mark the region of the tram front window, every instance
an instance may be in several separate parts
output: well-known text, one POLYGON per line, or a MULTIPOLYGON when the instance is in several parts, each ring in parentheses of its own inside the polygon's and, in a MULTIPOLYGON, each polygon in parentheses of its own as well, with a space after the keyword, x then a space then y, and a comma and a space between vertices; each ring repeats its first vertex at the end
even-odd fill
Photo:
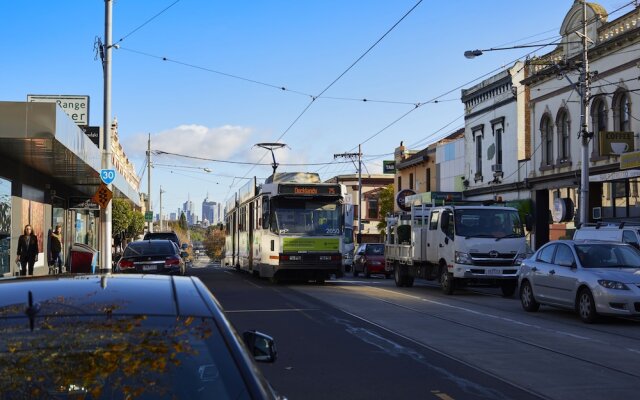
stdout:
POLYGON ((309 235, 318 236, 334 236, 342 234, 342 207, 337 201, 312 201, 292 199, 279 199, 272 202, 272 210, 273 220, 272 229, 279 234, 309 235))

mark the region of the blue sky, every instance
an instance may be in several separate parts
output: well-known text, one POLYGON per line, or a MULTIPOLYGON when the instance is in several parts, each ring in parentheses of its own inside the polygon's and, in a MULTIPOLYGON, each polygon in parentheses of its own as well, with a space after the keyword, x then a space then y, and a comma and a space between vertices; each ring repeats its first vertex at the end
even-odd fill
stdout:
MULTIPOLYGON (((248 162, 270 162, 270 155, 253 145, 278 139, 312 100, 308 95, 318 95, 407 12, 417 0, 309 0, 231 1, 181 0, 139 30, 127 35, 176 0, 116 0, 113 9, 113 42, 127 36, 113 53, 113 81, 112 114, 118 118, 120 138, 128 155, 138 169, 142 168, 147 135, 151 134, 153 149, 206 158, 248 162), (210 72, 216 71, 288 89, 287 91, 210 72), (180 62, 162 61, 157 56, 180 62)), ((504 0, 464 1, 424 1, 387 36, 322 96, 318 98, 280 140, 289 146, 276 152, 279 163, 332 163, 334 154, 356 150, 360 142, 369 173, 381 173, 383 159, 387 159, 400 142, 421 147, 463 126, 460 86, 527 54, 527 49, 489 52, 471 61, 463 57, 464 50, 553 41, 573 0, 539 0, 535 2, 504 0), (414 104, 432 99, 453 90, 437 103, 425 104, 369 141, 371 137, 410 110, 414 104), (385 102, 341 100, 335 98, 381 100, 385 102)), ((104 2, 100 0, 65 0, 57 1, 0 1, 0 101, 25 101, 27 94, 89 94, 91 125, 102 125, 102 67, 95 59, 94 39, 104 35, 104 2)), ((268 177, 272 167, 197 161, 175 156, 157 156, 152 174, 154 212, 158 211, 159 185, 164 186, 163 209, 166 214, 176 210, 190 196, 200 216, 203 197, 222 202, 249 176, 268 177)), ((279 171, 319 171, 323 180, 341 173, 355 173, 354 165, 334 163, 326 166, 280 166, 279 171)), ((610 12, 628 3, 624 0, 603 0, 598 2, 610 12)), ((610 20, 632 9, 627 7, 610 16, 610 20)), ((146 192, 146 174, 142 188, 146 192)))

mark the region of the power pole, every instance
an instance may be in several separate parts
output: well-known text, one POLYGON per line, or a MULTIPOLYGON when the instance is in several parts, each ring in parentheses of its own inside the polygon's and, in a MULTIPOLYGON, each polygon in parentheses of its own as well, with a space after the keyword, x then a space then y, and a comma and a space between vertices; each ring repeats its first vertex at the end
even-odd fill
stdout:
MULTIPOLYGON (((150 132, 148 136, 147 163, 148 171, 147 177, 148 176, 147 204, 147 212, 152 211, 151 208, 151 167, 152 169, 151 160, 151 147, 150 132)), ((153 232, 153 216, 148 223, 148 232, 151 233, 153 232)))
POLYGON ((358 162, 358 167, 357 165, 358 175, 358 218, 357 243, 360 244, 361 242, 361 226, 362 228, 361 219, 362 191, 362 182, 361 173, 362 169, 361 156, 362 156, 361 149, 361 144, 358 147, 358 153, 346 153, 334 154, 334 159, 339 158, 348 158, 353 161, 357 156, 358 162))
MULTIPOLYGON (((105 0, 105 42, 103 48, 104 57, 103 62, 104 86, 103 123, 103 145, 102 160, 101 164, 103 169, 111 169, 111 66, 112 44, 112 0, 105 0)), ((100 249, 100 269, 105 272, 110 272, 112 268, 112 256, 111 252, 112 232, 112 203, 111 200, 102 211, 100 215, 101 244, 100 249)), ((113 191, 113 186, 109 184, 108 188, 113 191)))
POLYGON ((589 208, 589 161, 588 146, 591 135, 588 129, 590 91, 590 77, 588 61, 587 10, 587 5, 586 0, 583 0, 583 32, 582 36, 583 58, 581 76, 581 120, 582 124, 581 131, 581 142, 582 146, 581 161, 581 175, 579 212, 579 223, 583 224, 588 222, 589 208))
POLYGON ((161 184, 160 187, 160 202, 159 209, 160 207, 159 216, 159 231, 163 231, 163 223, 162 204, 162 196, 165 191, 163 190, 161 184))

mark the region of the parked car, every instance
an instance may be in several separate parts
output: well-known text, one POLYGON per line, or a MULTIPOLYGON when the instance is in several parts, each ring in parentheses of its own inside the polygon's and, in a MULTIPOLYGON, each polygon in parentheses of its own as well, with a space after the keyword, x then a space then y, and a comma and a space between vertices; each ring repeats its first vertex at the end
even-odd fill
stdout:
POLYGON ((169 232, 154 232, 150 233, 148 232, 144 235, 144 239, 142 240, 170 240, 177 244, 178 248, 179 247, 181 246, 180 241, 176 233, 172 231, 167 231, 169 232))
POLYGON ((186 264, 184 259, 186 258, 186 252, 181 252, 174 242, 167 240, 148 240, 144 241, 131 242, 125 249, 120 259, 116 265, 115 272, 124 273, 146 273, 177 274, 184 275, 186 272, 186 264))
POLYGON ((519 278, 521 303, 524 310, 531 312, 537 311, 542 304, 566 308, 577 311, 583 322, 592 323, 601 315, 640 317, 640 251, 631 245, 596 241, 584 241, 562 240, 548 243, 539 249, 532 257, 525 260, 521 266, 519 278))
POLYGON ((273 399, 278 398, 253 361, 275 362, 277 355, 273 339, 256 331, 244 332, 244 342, 225 317, 218 302, 198 278, 139 275, 82 275, 0 280, 0 332, 2 336, 0 366, 0 385, 3 399, 69 398, 96 399, 152 398, 165 399, 273 399))
POLYGON ((386 279, 391 276, 391 272, 385 270, 385 264, 384 251, 385 247, 383 243, 366 243, 359 246, 357 251, 356 251, 353 263, 353 276, 356 278, 361 271, 367 279, 372 274, 384 274, 386 279))
POLYGON ((620 223, 599 223, 595 224, 590 224, 581 226, 575 231, 573 239, 576 240, 596 240, 611 241, 621 243, 627 243, 640 249, 640 225, 636 224, 620 223))

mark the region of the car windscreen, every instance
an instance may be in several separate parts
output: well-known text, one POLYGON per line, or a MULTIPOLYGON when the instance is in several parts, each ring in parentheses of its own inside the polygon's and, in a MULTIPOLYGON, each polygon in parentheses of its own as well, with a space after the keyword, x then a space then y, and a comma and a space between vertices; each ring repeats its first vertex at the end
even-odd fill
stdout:
POLYGON ((378 244, 372 245, 370 244, 366 246, 365 254, 368 255, 384 255, 384 245, 382 244, 378 244))
POLYGON ((610 243, 587 243, 583 244, 576 244, 575 249, 581 264, 585 268, 636 268, 640 267, 640 251, 633 247, 628 245, 613 245, 610 243))
POLYGON ((123 257, 149 256, 154 255, 171 255, 176 254, 177 251, 172 242, 166 241, 148 241, 144 242, 133 242, 128 245, 123 253, 123 257))
POLYGON ((0 345, 0 386, 5 394, 10 393, 8 398, 95 399, 244 399, 249 398, 243 379, 214 321, 208 318, 139 316, 63 316, 49 315, 35 319, 35 329, 30 329, 28 318, 0 318, 0 329, 3 339, 0 345))

